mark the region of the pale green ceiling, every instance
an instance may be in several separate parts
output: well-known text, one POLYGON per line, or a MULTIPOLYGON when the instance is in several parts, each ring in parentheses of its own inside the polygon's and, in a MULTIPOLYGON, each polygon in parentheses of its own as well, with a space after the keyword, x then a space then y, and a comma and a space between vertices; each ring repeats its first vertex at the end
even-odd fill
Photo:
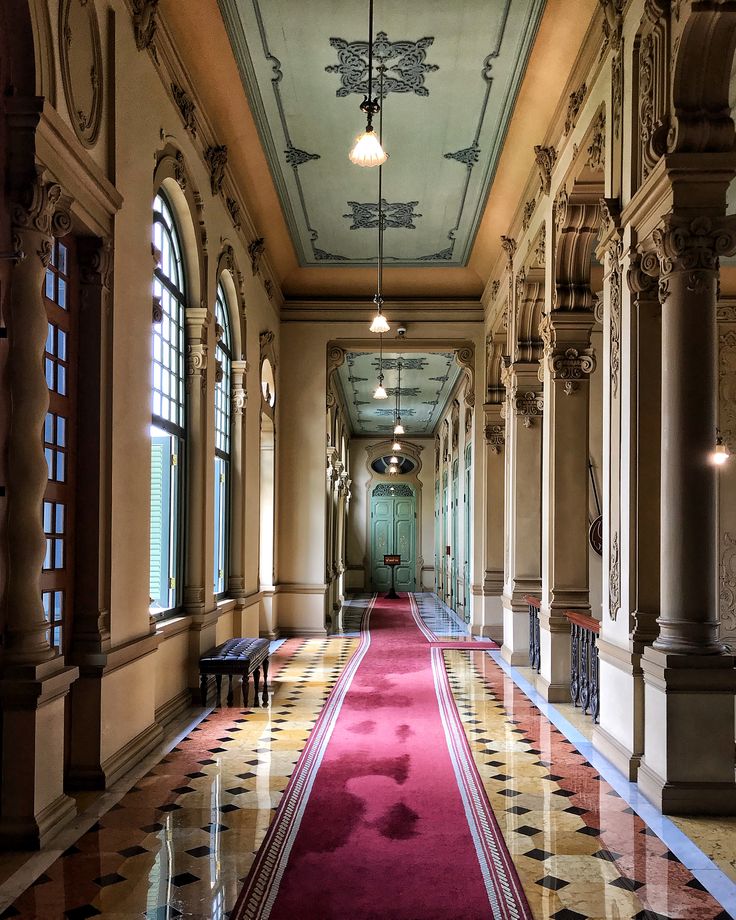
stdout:
POLYGON ((383 353, 384 385, 390 396, 385 400, 375 400, 372 395, 376 387, 379 370, 379 352, 348 352, 338 371, 338 377, 350 417, 352 433, 356 435, 392 435, 398 382, 398 366, 401 362, 401 415, 407 438, 431 436, 442 415, 461 371, 453 352, 403 354, 392 351, 383 353))
MULTIPOLYGON (((384 241, 387 264, 460 266, 466 263, 493 178, 509 119, 546 0, 375 0, 376 57, 387 66, 383 137, 390 159, 383 169, 383 189, 388 225, 384 241)), ((377 170, 355 167, 346 156, 365 120, 358 107, 366 91, 368 2, 361 0, 218 0, 301 266, 368 265, 376 258, 377 170)))

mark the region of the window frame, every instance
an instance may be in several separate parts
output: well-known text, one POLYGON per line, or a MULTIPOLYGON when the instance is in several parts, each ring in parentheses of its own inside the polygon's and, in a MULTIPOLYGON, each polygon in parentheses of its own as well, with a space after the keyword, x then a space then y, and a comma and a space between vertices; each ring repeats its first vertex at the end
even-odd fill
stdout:
MULTIPOLYGON (((161 258, 154 268, 153 277, 154 296, 160 296, 162 319, 153 325, 151 345, 151 427, 152 477, 154 437, 169 438, 169 467, 169 477, 162 477, 162 502, 169 507, 167 543, 160 548, 167 557, 167 605, 148 609, 153 620, 163 620, 176 614, 181 606, 184 571, 185 494, 187 437, 186 344, 187 277, 181 233, 174 208, 164 189, 160 189, 154 197, 152 224, 154 246, 157 239, 157 226, 161 228, 161 240, 167 244, 168 250, 161 248, 161 258), (164 398, 168 403, 168 418, 161 412, 157 415, 154 411, 158 394, 160 408, 164 406, 164 398), (171 278, 167 272, 173 264, 176 276, 171 278), (166 308, 176 306, 176 317, 166 308), (172 342, 172 325, 178 340, 172 342), (158 357, 156 349, 158 337, 160 349, 158 357), (168 348, 168 357, 164 361, 164 353, 168 348), (168 265, 162 264, 168 256, 168 265), (169 387, 166 393, 165 378, 169 387), (177 390, 172 395, 171 386, 177 390), (169 498, 163 499, 167 490, 169 498), (167 319, 169 332, 166 336, 167 319), (159 382, 157 386, 157 365, 159 382)), ((149 563, 152 558, 153 534, 153 528, 150 533, 149 563)), ((151 479, 151 514, 153 510, 153 479, 151 479)))
POLYGON ((217 336, 215 351, 217 366, 217 377, 214 389, 215 413, 214 476, 214 499, 215 525, 213 545, 213 586, 215 599, 220 600, 228 595, 231 526, 232 367, 234 353, 230 317, 230 305, 225 286, 220 278, 217 283, 215 302, 215 323, 223 332, 217 336))

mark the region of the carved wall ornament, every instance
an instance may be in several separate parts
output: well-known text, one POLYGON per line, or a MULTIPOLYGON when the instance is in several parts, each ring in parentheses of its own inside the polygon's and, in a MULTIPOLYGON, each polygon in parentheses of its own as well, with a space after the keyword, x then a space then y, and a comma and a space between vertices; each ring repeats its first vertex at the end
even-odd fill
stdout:
POLYGON ((237 232, 241 229, 240 206, 234 198, 230 197, 226 197, 226 207, 233 223, 233 227, 237 232))
POLYGON ((494 424, 485 426, 484 433, 486 441, 492 453, 498 455, 503 450, 505 443, 505 424, 494 424))
POLYGON ((549 195, 551 184, 551 177, 557 157, 557 152, 553 146, 547 146, 535 145, 534 149, 535 155, 535 162, 538 168, 540 176, 540 192, 544 195, 549 195))
POLYGON ((615 621, 621 605, 621 571, 620 562, 619 539, 618 532, 615 532, 611 541, 610 550, 609 581, 609 613, 611 620, 615 621))
POLYGON ((469 409, 465 411, 464 424, 466 437, 471 430, 473 415, 469 409))
POLYGON ((718 370, 719 403, 718 410, 719 425, 722 436, 731 453, 736 449, 736 331, 729 330, 719 337, 718 370))
POLYGON ((569 196, 564 184, 558 191, 555 197, 553 207, 553 211, 556 230, 559 233, 565 221, 569 202, 569 196))
POLYGON ((505 235, 501 235, 501 245, 506 255, 509 266, 512 264, 514 256, 516 252, 517 244, 515 239, 505 235))
POLYGON ((66 236, 71 230, 70 202, 64 198, 61 186, 57 183, 45 181, 43 170, 37 169, 35 180, 27 183, 22 187, 11 208, 13 259, 17 262, 22 261, 29 255, 26 251, 30 243, 24 231, 32 231, 42 235, 36 253, 45 268, 49 265, 52 252, 51 238, 66 236))
POLYGON ((273 282, 269 279, 264 280, 264 289, 270 302, 273 298, 273 282))
POLYGON ((609 246, 609 303, 610 307, 609 328, 609 358, 611 389, 612 397, 617 398, 618 394, 620 367, 621 321, 621 302, 622 268, 621 261, 623 246, 620 239, 614 239, 609 246))
POLYGON ((157 19, 159 0, 132 0, 133 14, 133 24, 136 47, 140 51, 149 50, 156 61, 158 61, 157 46, 156 48, 157 19))
POLYGON ((113 250, 111 238, 79 237, 77 245, 77 254, 80 282, 82 286, 98 286, 107 291, 111 291, 113 259, 113 250))
POLYGON ((224 371, 222 362, 218 359, 215 363, 215 383, 221 383, 224 378, 224 371))
POLYGON ((669 0, 647 0, 640 29, 638 72, 639 93, 640 181, 644 181, 660 158, 667 150, 670 127, 670 87, 671 79, 670 62, 674 63, 676 56, 671 49, 669 0))
POLYGON ((206 344, 199 342, 195 342, 187 345, 186 364, 186 387, 188 392, 191 392, 195 379, 199 377, 202 391, 206 390, 207 381, 206 378, 207 356, 208 348, 206 344))
POLYGON ((182 151, 177 151, 174 158, 174 177, 177 183, 183 191, 186 191, 187 185, 187 177, 184 157, 182 151))
POLYGON ((534 267, 544 268, 546 259, 546 223, 542 223, 540 227, 539 233, 536 239, 534 251, 533 261, 534 267))
POLYGON ((593 311, 596 324, 602 325, 604 320, 604 298, 600 296, 596 295, 594 309, 593 311))
POLYGON ((583 82, 580 87, 569 96, 568 106, 564 130, 564 135, 568 136, 574 128, 577 120, 577 117, 581 108, 587 92, 587 86, 583 82))
POLYGON ((525 202, 522 218, 522 228, 525 232, 529 227, 535 211, 537 202, 535 197, 525 202))
POLYGON ((538 394, 532 391, 513 396, 513 405, 516 416, 522 418, 524 427, 528 428, 532 427, 535 419, 543 417, 544 399, 542 394, 538 394))
POLYGON ((720 602, 721 637, 733 637, 736 633, 736 538, 728 532, 723 533, 723 544, 719 568, 720 584, 719 596, 720 602))
POLYGON ((594 124, 591 143, 587 149, 588 156, 587 164, 592 170, 599 171, 603 169, 605 161, 606 119, 605 110, 601 109, 599 112, 594 124))
POLYGON ((195 114, 196 108, 193 100, 188 92, 177 84, 172 81, 171 89, 175 102, 180 111, 185 128, 190 132, 193 137, 196 137, 197 131, 195 114))
POLYGON ((163 310, 160 297, 155 295, 152 297, 152 325, 160 324, 163 320, 163 310))
POLYGON ((98 138, 101 121, 104 94, 102 57, 100 35, 95 5, 87 0, 62 0, 59 6, 59 54, 65 98, 73 127, 79 139, 85 147, 92 147, 98 138))
POLYGON ((494 300, 496 299, 500 288, 500 280, 497 279, 492 282, 491 289, 491 299, 494 300))
POLYGON ((520 302, 524 295, 526 284, 526 272, 521 268, 516 277, 516 286, 517 308, 518 312, 518 303, 520 302))
POLYGON ((228 157, 227 145, 214 145, 208 147, 205 152, 205 160, 210 172, 210 179, 211 191, 213 196, 220 194, 222 190, 228 157))
POLYGON ((472 408, 475 404, 475 373, 474 362, 475 358, 474 349, 468 346, 462 346, 455 350, 455 359, 457 364, 464 369, 466 377, 464 392, 464 399, 466 406, 472 408))
POLYGON ((265 250, 265 243, 264 238, 256 238, 249 243, 247 249, 251 262, 252 274, 255 276, 260 270, 260 263, 265 250))

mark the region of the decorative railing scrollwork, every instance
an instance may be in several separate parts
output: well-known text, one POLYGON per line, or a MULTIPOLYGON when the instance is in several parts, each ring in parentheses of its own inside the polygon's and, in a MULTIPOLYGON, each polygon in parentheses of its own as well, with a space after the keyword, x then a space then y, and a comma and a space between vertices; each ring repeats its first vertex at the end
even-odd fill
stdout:
POLYGON ((591 714, 597 724, 599 717, 599 655, 596 639, 600 629, 600 623, 590 615, 574 611, 565 611, 565 616, 570 623, 571 635, 570 693, 573 704, 582 708, 584 714, 591 714))
POLYGON ((540 635, 540 628, 539 613, 541 604, 539 599, 533 596, 529 595, 524 597, 524 601, 528 604, 529 610, 529 667, 539 673, 541 664, 540 635))

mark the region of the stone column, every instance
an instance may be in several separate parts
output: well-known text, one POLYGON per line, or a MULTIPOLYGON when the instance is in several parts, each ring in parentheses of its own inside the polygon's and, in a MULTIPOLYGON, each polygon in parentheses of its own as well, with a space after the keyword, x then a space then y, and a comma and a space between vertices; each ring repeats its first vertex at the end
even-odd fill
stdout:
POLYGON ((63 794, 64 743, 64 699, 79 669, 66 666, 49 642, 41 598, 40 581, 45 550, 41 511, 48 477, 42 434, 49 401, 44 369, 44 353, 48 327, 42 287, 54 236, 66 235, 72 226, 60 185, 47 180, 40 170, 21 190, 12 209, 14 264, 6 313, 9 339, 7 377, 11 415, 7 446, 8 535, 7 583, 5 601, 6 631, 0 697, 3 713, 2 797, 0 801, 0 846, 15 848, 40 846, 76 813, 74 802, 63 794))
POLYGON ((104 788, 107 780, 102 764, 102 680, 110 648, 111 486, 111 337, 111 291, 112 241, 81 236, 77 241, 80 290, 78 361, 77 437, 84 450, 78 452, 76 463, 77 494, 75 526, 75 559, 84 561, 75 568, 71 661, 80 668, 80 678, 72 685, 69 757, 67 785, 79 788, 104 788))
POLYGON ((660 269, 659 292, 662 309, 662 441, 659 635, 652 646, 645 648, 642 661, 645 684, 645 741, 639 782, 643 792, 667 813, 736 813, 736 785, 734 781, 734 660, 718 639, 717 564, 717 469, 711 462, 717 415, 717 343, 716 306, 719 256, 736 250, 736 223, 733 218, 685 217, 670 213, 651 234, 660 269))
POLYGON ((188 497, 186 523, 186 570, 184 574, 186 579, 183 595, 183 606, 187 613, 202 617, 207 609, 206 596, 212 594, 212 586, 205 586, 205 573, 208 569, 205 558, 205 513, 206 503, 205 484, 207 477, 204 460, 208 457, 205 396, 207 391, 208 349, 207 339, 211 316, 205 307, 187 309, 185 314, 186 338, 187 439, 187 448, 185 456, 186 488, 188 497))
MULTIPOLYGON (((245 430, 244 419, 247 400, 247 393, 244 385, 248 366, 246 360, 233 360, 231 366, 231 429, 230 452, 230 526, 228 594, 236 600, 236 613, 241 617, 246 592, 245 581, 244 518, 244 482, 245 430)), ((236 621, 233 628, 238 629, 239 625, 236 621)))
POLYGON ((588 538, 589 376, 596 366, 589 340, 594 318, 590 310, 554 310, 545 315, 542 322, 545 421, 543 442, 542 533, 542 592, 540 616, 540 640, 541 666, 537 688, 547 700, 554 702, 569 701, 570 642, 569 625, 563 611, 570 609, 589 613, 588 538))
POLYGON ((503 593, 504 623, 502 655, 512 665, 527 665, 529 637, 528 605, 523 598, 529 594, 539 597, 541 588, 542 464, 542 445, 544 400, 538 375, 539 364, 519 361, 510 365, 505 372, 507 395, 505 410, 507 426, 506 489, 505 523, 506 545, 505 583, 503 593))
POLYGON ((490 638, 499 643, 503 641, 503 610, 501 602, 504 583, 504 541, 505 435, 505 422, 502 403, 484 404, 485 464, 485 550, 483 592, 484 598, 483 622, 475 632, 483 637, 490 638))

